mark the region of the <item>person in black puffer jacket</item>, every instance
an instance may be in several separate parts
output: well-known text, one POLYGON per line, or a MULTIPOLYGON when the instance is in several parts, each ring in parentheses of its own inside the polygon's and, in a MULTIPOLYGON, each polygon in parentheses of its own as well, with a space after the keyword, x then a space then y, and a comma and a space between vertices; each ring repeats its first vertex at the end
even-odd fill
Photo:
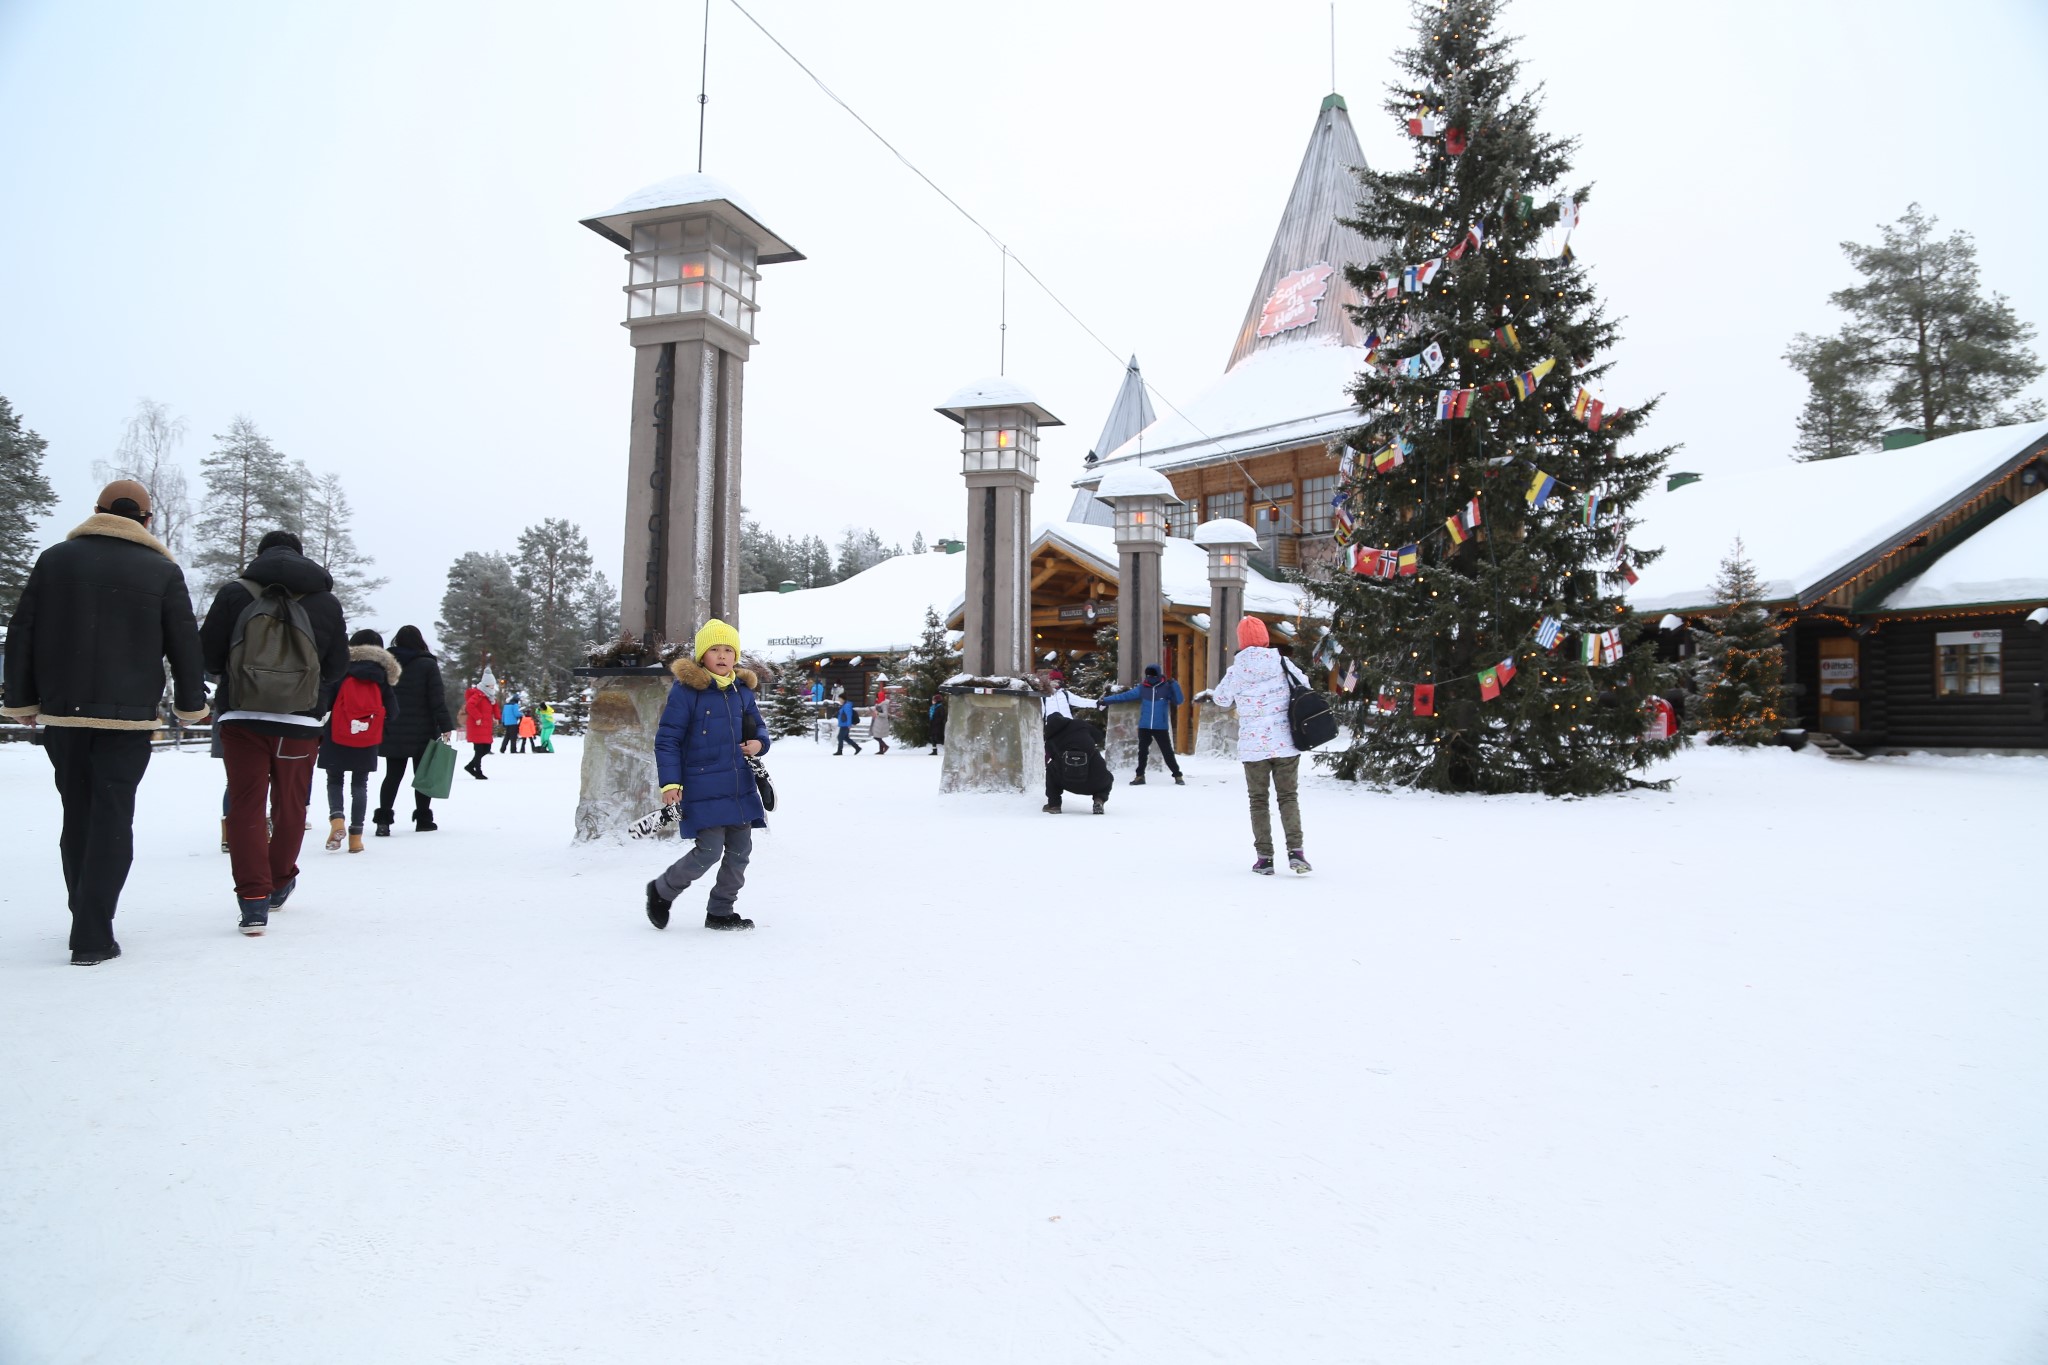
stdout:
MULTIPOLYGON (((397 688, 397 714, 387 726, 381 752, 388 763, 373 821, 376 835, 388 836, 395 818, 394 803, 409 762, 415 772, 429 742, 437 736, 447 739, 454 727, 437 658, 430 652, 421 630, 406 624, 394 635, 390 652, 402 668, 397 688)), ((437 829, 431 813, 431 798, 415 791, 413 820, 418 833, 437 829)))
POLYGON ((94 966, 120 955, 111 924, 132 862, 134 797, 150 758, 150 732, 159 727, 167 661, 174 681, 173 708, 182 722, 203 719, 206 707, 200 644, 184 577, 172 554, 146 530, 152 514, 148 491, 141 484, 121 479, 102 490, 92 516, 38 558, 17 601, 5 654, 4 711, 8 717, 43 729, 44 751, 53 767, 63 809, 60 852, 72 922, 70 946, 74 965, 94 966))
POLYGON ((1102 815, 1107 798, 1115 787, 1113 777, 1100 751, 1100 743, 1093 725, 1056 713, 1045 718, 1046 794, 1045 813, 1060 813, 1062 791, 1091 796, 1093 813, 1102 815))
MULTIPOLYGON (((381 634, 368 628, 349 636, 350 663, 343 682, 330 692, 323 690, 322 707, 330 716, 321 736, 318 767, 327 774, 327 790, 331 829, 325 847, 330 852, 339 850, 346 832, 349 853, 361 853, 369 778, 378 768, 381 739, 373 743, 371 733, 362 733, 354 744, 337 739, 336 730, 343 718, 333 714, 342 689, 350 678, 374 685, 383 714, 382 728, 387 734, 398 715, 395 689, 401 677, 401 664, 383 646, 381 634), (345 822, 343 814, 344 778, 349 782, 349 812, 345 822)), ((369 731, 375 719, 366 714, 359 723, 362 730, 369 731)), ((369 697, 361 688, 350 692, 350 703, 358 696, 369 697)))

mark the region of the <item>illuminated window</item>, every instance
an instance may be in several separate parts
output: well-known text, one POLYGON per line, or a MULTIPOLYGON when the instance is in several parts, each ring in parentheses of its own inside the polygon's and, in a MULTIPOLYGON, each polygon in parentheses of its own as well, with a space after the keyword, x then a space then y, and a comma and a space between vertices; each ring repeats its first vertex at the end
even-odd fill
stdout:
POLYGON ((713 316, 750 336, 754 336, 758 258, 755 245, 737 232, 706 216, 636 224, 628 264, 629 319, 696 314, 713 316))
POLYGON ((2002 695, 2002 631, 1983 631, 1941 632, 1937 634, 1937 659, 1936 692, 1941 697, 2002 695))

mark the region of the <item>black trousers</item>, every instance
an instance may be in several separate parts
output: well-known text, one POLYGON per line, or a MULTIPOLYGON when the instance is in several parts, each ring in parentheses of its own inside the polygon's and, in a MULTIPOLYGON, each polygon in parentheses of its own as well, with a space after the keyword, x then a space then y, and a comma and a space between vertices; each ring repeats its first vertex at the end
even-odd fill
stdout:
MULTIPOLYGON (((1061 805, 1063 793, 1057 756, 1050 756, 1046 764, 1046 791, 1047 803, 1053 805, 1061 805)), ((1107 800, 1113 790, 1113 786, 1105 790, 1085 793, 1092 800, 1107 800)))
POLYGON ((498 749, 498 753, 516 752, 516 747, 518 743, 517 726, 515 724, 504 728, 501 742, 498 749))
MULTIPOLYGON (((407 755, 391 754, 386 756, 386 772, 381 785, 379 809, 387 813, 395 811, 394 800, 405 778, 408 762, 416 775, 420 758, 425 750, 423 745, 421 751, 407 755)), ((414 818, 430 813, 431 799, 414 790, 414 818)))
POLYGON ((69 946, 74 953, 107 953, 115 946, 112 925, 119 897, 132 863, 135 794, 150 759, 150 732, 45 725, 43 747, 50 760, 63 808, 60 852, 72 922, 69 946))
POLYGON ((1176 776, 1180 774, 1169 731, 1165 729, 1150 729, 1140 728, 1136 771, 1138 776, 1144 775, 1150 745, 1156 743, 1160 751, 1161 757, 1169 772, 1176 776))

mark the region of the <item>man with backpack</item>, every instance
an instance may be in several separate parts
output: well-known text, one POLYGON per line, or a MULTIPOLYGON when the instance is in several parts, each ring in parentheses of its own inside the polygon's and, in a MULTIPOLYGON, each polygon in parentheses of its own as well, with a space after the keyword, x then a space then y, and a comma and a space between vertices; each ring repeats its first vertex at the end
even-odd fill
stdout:
POLYGON ((118 479, 101 491, 93 514, 37 559, 17 602, 5 650, 4 713, 28 726, 39 726, 63 806, 60 852, 71 920, 71 963, 91 967, 120 956, 112 919, 133 858, 133 820, 136 792, 149 762, 151 732, 160 728, 166 661, 171 669, 174 714, 188 724, 205 718, 205 692, 199 644, 184 576, 170 552, 149 533, 151 498, 141 483, 118 479))
POLYGON ((243 934, 263 934, 270 911, 282 907, 295 888, 308 799, 322 731, 322 699, 337 692, 351 662, 344 616, 327 571, 303 555, 298 538, 285 530, 266 533, 244 574, 219 588, 199 633, 206 671, 220 675, 213 706, 228 782, 228 841, 243 934))

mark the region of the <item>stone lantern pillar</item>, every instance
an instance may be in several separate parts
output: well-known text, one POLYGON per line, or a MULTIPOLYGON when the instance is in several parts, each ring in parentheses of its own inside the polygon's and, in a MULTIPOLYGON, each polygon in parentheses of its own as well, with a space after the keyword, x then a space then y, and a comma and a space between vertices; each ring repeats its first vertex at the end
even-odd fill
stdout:
POLYGON ((968 493, 962 652, 964 674, 980 681, 950 690, 941 791, 1026 792, 1040 784, 1043 764, 1042 704, 1025 679, 1031 664, 1032 627, 1029 572, 1031 494, 1036 484, 1038 429, 1062 424, 1020 385, 1003 377, 967 384, 936 409, 962 426, 962 471, 968 493))
POLYGON ((583 224, 623 249, 628 270, 623 325, 634 352, 634 379, 628 455, 621 616, 623 630, 640 642, 639 658, 578 672, 591 679, 592 700, 576 823, 578 840, 615 835, 659 805, 652 741, 669 682, 653 660, 662 644, 688 642, 705 619, 738 620, 743 370, 755 341, 760 266, 804 259, 724 183, 702 174, 685 174, 642 190, 583 224))
MULTIPOLYGON (((1137 685, 1147 664, 1164 665, 1164 595, 1160 569, 1166 540, 1166 505, 1177 500, 1170 481, 1156 470, 1134 465, 1114 468, 1104 475, 1094 495, 1111 507, 1114 538, 1119 554, 1117 685, 1122 690, 1137 685)), ((1105 721, 1105 757, 1114 769, 1136 764, 1140 702, 1111 704, 1105 721)))
POLYGON ((1179 501, 1168 478, 1155 470, 1134 466, 1114 469, 1104 475, 1094 495, 1112 507, 1115 544, 1119 552, 1118 631, 1119 646, 1117 682, 1123 689, 1137 684, 1146 665, 1164 662, 1164 598, 1160 567, 1166 539, 1166 504, 1179 501))
MULTIPOLYGON (((1260 546, 1254 529, 1238 519, 1222 518, 1198 525, 1192 539, 1208 551, 1208 575, 1211 588, 1210 626, 1207 651, 1208 687, 1215 688, 1237 653, 1237 628, 1243 614, 1244 592, 1249 570, 1248 556, 1260 546)), ((1197 709, 1197 753, 1235 757, 1236 712, 1203 702, 1197 709)))

